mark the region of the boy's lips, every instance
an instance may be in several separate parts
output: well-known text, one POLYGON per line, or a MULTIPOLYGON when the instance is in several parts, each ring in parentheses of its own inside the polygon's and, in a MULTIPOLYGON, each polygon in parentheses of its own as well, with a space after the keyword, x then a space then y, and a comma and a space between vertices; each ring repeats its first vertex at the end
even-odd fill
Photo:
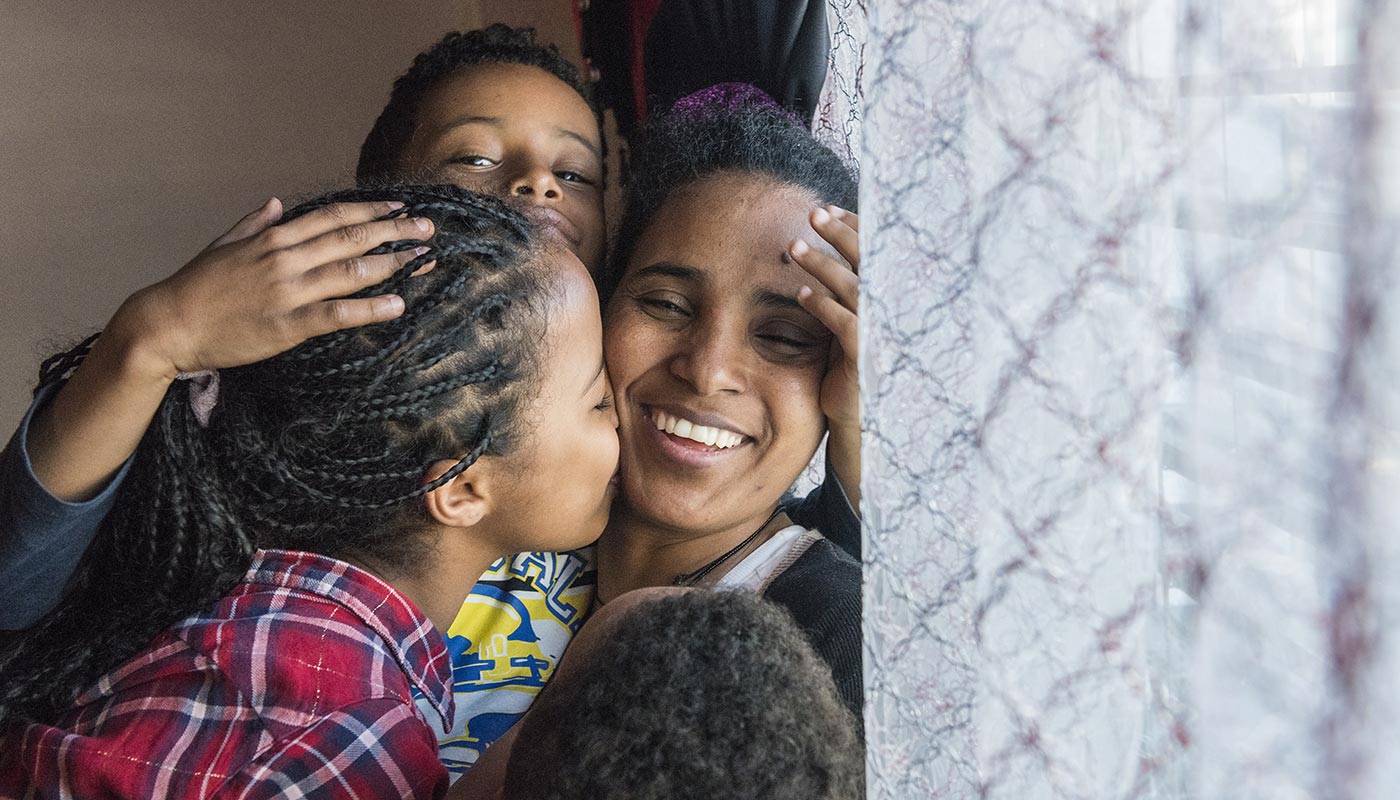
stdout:
POLYGON ((555 209, 543 206, 531 204, 526 204, 520 208, 524 214, 539 226, 555 231, 575 249, 581 242, 581 234, 576 225, 561 212, 555 209))

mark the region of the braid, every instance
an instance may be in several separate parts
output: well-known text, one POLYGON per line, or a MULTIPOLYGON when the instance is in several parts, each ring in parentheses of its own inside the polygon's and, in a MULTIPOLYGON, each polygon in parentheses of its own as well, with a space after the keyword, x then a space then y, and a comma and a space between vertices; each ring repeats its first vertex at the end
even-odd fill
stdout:
MULTIPOLYGON (((220 371, 220 402, 206 429, 194 418, 187 381, 172 385, 138 448, 127 478, 62 603, 28 632, 0 635, 0 729, 27 719, 51 720, 102 674, 146 646, 154 635, 218 600, 245 574, 257 546, 297 549, 369 561, 392 573, 413 574, 426 555, 420 500, 488 455, 504 455, 517 445, 523 408, 536 379, 546 273, 536 254, 534 230, 522 215, 495 199, 451 187, 389 187, 332 193, 289 210, 284 222, 333 203, 399 200, 404 214, 431 218, 437 229, 428 251, 358 297, 394 292, 404 298, 406 312, 394 321, 319 336, 264 362, 220 371), (456 459, 452 467, 430 482, 421 480, 429 466, 446 458, 456 459), (413 273, 433 259, 437 268, 416 277, 413 273)), ((41 386, 65 380, 89 353, 96 335, 41 365, 41 386)), ((424 243, 409 241, 384 244, 370 252, 398 252, 424 243)))
POLYGON ((385 500, 374 501, 364 500, 353 497, 342 496, 335 499, 343 508, 366 509, 379 509, 401 504, 409 500, 420 498, 451 481, 475 463, 491 445, 492 437, 488 431, 472 450, 441 476, 405 494, 385 500))
POLYGON ((47 358, 41 363, 39 381, 35 391, 36 396, 39 391, 49 386, 66 380, 71 374, 85 359, 100 335, 100 331, 91 335, 69 350, 47 358))

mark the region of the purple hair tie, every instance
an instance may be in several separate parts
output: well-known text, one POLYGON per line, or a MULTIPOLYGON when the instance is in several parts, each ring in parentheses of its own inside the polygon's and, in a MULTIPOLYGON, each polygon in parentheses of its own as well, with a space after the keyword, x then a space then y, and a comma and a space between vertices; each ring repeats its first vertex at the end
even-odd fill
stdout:
POLYGON ((190 405, 200 427, 207 428, 219 395, 219 375, 215 369, 195 372, 181 372, 177 374, 177 380, 187 380, 191 382, 189 389, 190 405))
POLYGON ((671 113, 699 116, 706 115, 717 110, 736 110, 752 107, 770 110, 786 118, 798 126, 802 126, 801 118, 782 106, 772 97, 751 83, 728 82, 713 85, 680 98, 672 106, 671 113))

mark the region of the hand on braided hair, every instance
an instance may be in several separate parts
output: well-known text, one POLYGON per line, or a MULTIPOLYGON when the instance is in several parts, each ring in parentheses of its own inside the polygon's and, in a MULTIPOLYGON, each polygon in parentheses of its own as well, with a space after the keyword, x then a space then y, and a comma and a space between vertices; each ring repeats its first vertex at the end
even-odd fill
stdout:
POLYGON ((282 215, 281 203, 275 197, 243 219, 172 276, 134 294, 113 319, 107 330, 129 338, 157 369, 171 374, 241 366, 276 355, 310 338, 339 330, 392 319, 404 312, 402 299, 393 294, 355 298, 345 297, 384 281, 424 251, 412 248, 366 255, 383 242, 428 239, 434 230, 430 220, 392 216, 403 204, 384 202, 330 204, 279 225, 272 224, 282 215))
POLYGON ((433 235, 432 223, 423 228, 402 213, 402 204, 385 200, 323 204, 313 211, 275 226, 284 209, 275 197, 245 217, 172 276, 135 293, 119 309, 101 334, 47 361, 41 370, 40 387, 67 380, 54 399, 35 415, 28 441, 34 474, 49 493, 73 503, 92 498, 132 454, 176 375, 250 364, 285 351, 316 335, 400 317, 403 300, 389 291, 351 298, 343 297, 381 283, 406 265, 432 258, 410 245, 433 235))

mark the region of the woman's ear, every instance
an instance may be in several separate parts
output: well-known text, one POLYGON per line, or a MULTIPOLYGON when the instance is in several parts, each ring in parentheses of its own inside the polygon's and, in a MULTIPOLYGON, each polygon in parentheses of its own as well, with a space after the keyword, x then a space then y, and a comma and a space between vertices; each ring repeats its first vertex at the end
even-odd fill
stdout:
MULTIPOLYGON (((480 459, 460 474, 441 486, 425 495, 424 500, 429 515, 438 523, 449 527, 466 528, 479 524, 493 509, 493 481, 491 465, 487 459, 480 459)), ((452 460, 444 459, 432 464, 424 474, 424 483, 436 480, 458 463, 452 460)))

